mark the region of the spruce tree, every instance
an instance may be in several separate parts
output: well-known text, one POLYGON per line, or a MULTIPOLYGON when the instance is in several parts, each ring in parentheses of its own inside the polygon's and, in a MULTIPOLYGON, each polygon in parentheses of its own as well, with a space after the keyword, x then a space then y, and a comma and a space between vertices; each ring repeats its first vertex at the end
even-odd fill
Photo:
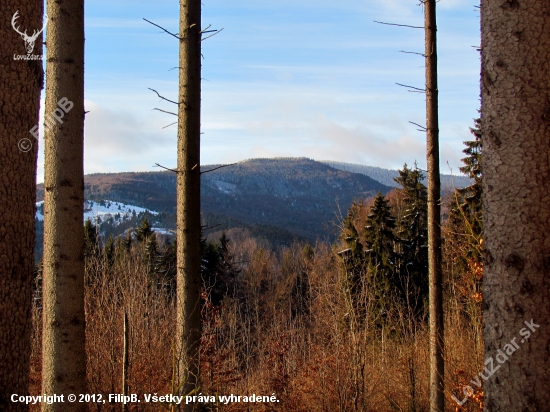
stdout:
POLYGON ((483 228, 484 243, 483 310, 485 359, 500 359, 503 348, 508 348, 520 332, 519 348, 485 384, 485 411, 550 411, 550 358, 549 353, 550 331, 547 320, 550 316, 550 164, 549 153, 550 131, 550 32, 549 28, 550 0, 510 0, 506 1, 482 1, 481 6, 481 122, 483 145, 483 228))
POLYGON ((471 185, 461 189, 456 189, 455 196, 456 201, 454 206, 451 210, 451 218, 456 221, 461 223, 463 228, 462 231, 468 238, 468 249, 469 257, 481 262, 481 255, 479 245, 482 234, 482 207, 481 203, 482 187, 482 173, 481 168, 482 148, 482 144, 480 124, 480 119, 476 119, 474 128, 470 128, 475 140, 463 142, 467 146, 462 152, 468 156, 462 159, 463 165, 459 170, 475 181, 471 185))
POLYGON ((146 216, 142 221, 139 227, 135 229, 136 237, 139 243, 146 242, 147 242, 148 239, 154 232, 150 223, 147 218, 146 216))
POLYGON ((370 283, 378 298, 380 310, 384 310, 384 306, 388 304, 390 299, 390 295, 397 289, 397 283, 395 277, 395 269, 397 261, 397 256, 394 249, 396 238, 393 232, 396 224, 395 219, 391 213, 389 204, 383 195, 379 192, 369 210, 365 228, 365 241, 367 265, 367 275, 370 279, 370 283))
POLYGON ((240 272, 235 263, 234 258, 229 249, 229 239, 224 230, 219 240, 220 244, 219 249, 219 259, 220 257, 219 268, 220 276, 224 285, 224 294, 234 296, 234 291, 236 278, 240 272))
POLYGON ((447 253, 453 268, 451 281, 458 286, 455 290, 459 292, 458 301, 462 307, 466 316, 466 321, 479 324, 481 317, 481 287, 483 275, 482 242, 483 233, 481 200, 482 188, 482 177, 481 166, 482 146, 480 124, 480 119, 475 119, 475 127, 470 130, 476 139, 464 142, 466 147, 463 151, 467 156, 461 160, 465 165, 459 170, 474 181, 471 185, 461 189, 455 189, 454 195, 450 205, 450 214, 446 226, 449 234, 445 240, 447 253))
POLYGON ((97 254, 98 250, 98 236, 96 224, 95 226, 90 219, 86 219, 84 226, 84 234, 85 252, 85 256, 88 257, 97 254))
MULTIPOLYGON (((364 290, 365 278, 365 255, 362 243, 360 241, 359 234, 355 226, 355 222, 359 209, 359 205, 354 202, 348 211, 348 213, 343 223, 343 229, 340 238, 343 242, 346 248, 338 253, 342 259, 344 274, 344 288, 353 305, 354 309, 359 309, 359 303, 361 299, 361 294, 364 290)), ((362 318, 367 313, 362 313, 361 316, 362 318)))
MULTIPOLYGON (((46 1, 49 20, 47 35, 45 112, 49 117, 60 115, 63 121, 53 121, 44 131, 45 152, 44 163, 44 250, 42 337, 42 393, 62 395, 87 394, 86 369, 84 291, 85 262, 84 257, 84 228, 82 223, 84 210, 84 172, 83 167, 84 141, 84 0, 67 1, 46 1)), ((86 403, 65 403, 42 404, 42 412, 71 411, 86 411, 86 403)))
POLYGON ((422 182, 424 176, 422 172, 416 168, 410 170, 405 163, 403 170, 399 170, 399 177, 393 179, 401 185, 404 198, 403 202, 405 210, 397 225, 397 234, 399 241, 400 257, 398 267, 399 285, 401 297, 415 316, 421 315, 424 305, 429 293, 428 284, 427 216, 427 194, 426 187, 422 182))
POLYGON ((354 202, 350 208, 346 217, 343 223, 343 232, 340 236, 347 248, 339 253, 344 260, 344 264, 348 278, 352 289, 356 289, 364 273, 365 257, 363 246, 360 241, 358 232, 354 224, 359 206, 354 202))
POLYGON ((103 249, 103 254, 105 258, 108 265, 110 266, 114 263, 116 250, 115 249, 115 241, 113 235, 111 234, 107 240, 107 241, 103 249))
MULTIPOLYGON (((2 255, 0 265, 0 410, 9 412, 27 410, 27 405, 10 401, 13 394, 29 394, 29 369, 32 325, 31 318, 33 255, 35 239, 36 170, 38 146, 29 132, 39 124, 40 91, 43 84, 42 60, 14 60, 12 56, 25 52, 25 44, 21 37, 10 24, 10 20, 16 19, 16 27, 23 31, 31 32, 40 30, 43 25, 43 2, 31 0, 1 0, 0 5, 0 16, 2 23, 0 27, 0 54, 2 58, 0 73, 0 166, 2 173, 0 180, 0 191, 2 200, 0 204, 0 248, 2 255)), ((42 54, 42 34, 38 34, 33 54, 42 54)))
MULTIPOLYGON (((201 13, 201 0, 180 0, 179 62, 178 124, 177 197, 177 277, 176 332, 175 342, 176 350, 179 355, 176 374, 178 383, 183 385, 182 394, 189 394, 200 386, 200 349, 202 328, 201 317, 201 276, 200 269, 201 263, 200 168, 200 116, 201 94, 201 46, 202 42, 201 13)), ((195 405, 190 403, 185 406, 185 412, 193 410, 195 405)))
POLYGON ((154 281, 158 281, 157 276, 159 269, 159 264, 160 252, 157 240, 155 235, 150 235, 144 238, 146 243, 144 253, 144 262, 146 266, 148 276, 154 281))

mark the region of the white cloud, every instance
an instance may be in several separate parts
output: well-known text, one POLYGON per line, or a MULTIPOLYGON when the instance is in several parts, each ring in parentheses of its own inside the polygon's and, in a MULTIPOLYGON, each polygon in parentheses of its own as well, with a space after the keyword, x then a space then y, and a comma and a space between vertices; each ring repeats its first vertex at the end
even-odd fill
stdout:
POLYGON ((107 156, 133 155, 146 153, 154 146, 161 146, 170 142, 167 136, 159 132, 158 124, 152 115, 144 118, 127 111, 109 109, 98 105, 90 101, 86 101, 86 110, 90 112, 86 114, 85 129, 85 137, 86 151, 94 155, 107 156))

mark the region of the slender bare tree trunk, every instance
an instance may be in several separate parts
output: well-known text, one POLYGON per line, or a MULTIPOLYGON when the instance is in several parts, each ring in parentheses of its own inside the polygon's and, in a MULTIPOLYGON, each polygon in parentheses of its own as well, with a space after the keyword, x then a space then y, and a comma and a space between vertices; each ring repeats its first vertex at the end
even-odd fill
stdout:
POLYGON ((435 412, 444 412, 445 408, 444 387, 444 360, 443 356, 444 344, 444 326, 442 284, 441 247, 440 200, 439 137, 438 110, 437 54, 436 0, 424 0, 425 20, 425 51, 426 73, 426 124, 427 146, 428 186, 428 254, 429 276, 429 315, 430 337, 430 411, 435 412))
MULTIPOLYGON (((16 11, 20 13, 16 26, 29 33, 42 28, 43 3, 29 0, 1 0, 0 5, 0 89, 0 238, 0 411, 23 411, 28 409, 25 404, 11 402, 11 394, 27 395, 30 356, 31 304, 31 290, 34 261, 36 183, 37 143, 29 131, 38 124, 40 93, 43 81, 42 61, 14 60, 14 55, 26 55, 25 43, 21 37, 12 27, 10 23, 16 11)), ((42 54, 42 34, 36 40, 33 54, 42 54)))
POLYGON ((483 0, 482 5, 482 73, 481 80, 482 102, 483 168, 483 219, 485 242, 485 268, 483 292, 485 359, 493 359, 494 369, 498 368, 485 383, 486 411, 550 411, 550 405, 550 248, 550 0, 518 0, 496 1, 483 0), (506 360, 499 350, 505 352, 506 360))
MULTIPOLYGON (((201 67, 201 0, 180 0, 180 50, 179 65, 178 150, 177 211, 177 342, 180 354, 178 378, 180 382, 186 381, 183 390, 184 395, 196 388, 199 383, 199 355, 201 332, 201 304, 200 297, 201 285, 200 262, 200 240, 201 234, 200 211, 200 119, 201 67)), ((188 404, 185 411, 193 410, 193 404, 188 404)))
MULTIPOLYGON (((44 253, 43 286, 43 350, 42 393, 64 395, 66 401, 69 394, 86 394, 86 372, 84 296, 83 158, 84 98, 84 0, 74 0, 67 2, 48 0, 47 5, 49 24, 47 35, 46 106, 45 114, 44 253)), ((42 411, 86 411, 86 403, 66 402, 62 403, 42 404, 42 411)))

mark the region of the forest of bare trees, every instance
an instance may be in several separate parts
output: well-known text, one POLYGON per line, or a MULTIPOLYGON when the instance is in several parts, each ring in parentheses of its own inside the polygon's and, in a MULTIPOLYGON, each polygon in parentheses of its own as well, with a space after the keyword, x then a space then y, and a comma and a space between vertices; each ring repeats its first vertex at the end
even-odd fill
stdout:
POLYGON ((549 331, 545 322, 550 311, 550 30, 550 0, 481 1, 481 109, 465 145, 461 171, 471 179, 470 186, 443 193, 440 184, 436 0, 421 0, 425 15, 425 80, 426 114, 427 172, 405 164, 394 180, 397 187, 388 193, 357 199, 338 221, 338 240, 273 247, 244 229, 213 231, 203 225, 201 211, 201 167, 201 45, 206 33, 219 32, 201 26, 201 0, 180 0, 178 34, 152 23, 177 39, 179 48, 179 86, 177 102, 158 96, 177 105, 177 168, 168 170, 177 175, 177 227, 174 237, 158 234, 145 219, 123 237, 104 239, 91 221, 84 222, 84 0, 70 2, 48 1, 44 61, 11 59, 23 36, 28 51, 42 52, 42 34, 37 28, 31 37, 16 26, 40 28, 45 17, 42 3, 7 0, 0 5, 2 41, 0 69, 0 201, 0 244, 3 256, 0 266, 0 410, 11 411, 328 411, 550 411, 549 331), (39 122, 40 92, 45 86, 44 253, 38 264, 34 264, 37 152, 28 132, 39 122), (32 397, 60 395, 58 403, 32 397))

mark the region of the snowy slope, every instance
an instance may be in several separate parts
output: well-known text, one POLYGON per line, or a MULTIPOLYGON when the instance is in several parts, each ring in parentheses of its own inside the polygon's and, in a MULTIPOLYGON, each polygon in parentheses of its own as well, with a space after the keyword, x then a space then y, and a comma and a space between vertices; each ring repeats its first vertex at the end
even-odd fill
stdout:
MULTIPOLYGON (((98 202, 90 201, 85 201, 84 208, 84 221, 90 219, 94 225, 103 221, 113 219, 113 223, 115 226, 123 221, 131 218, 134 214, 137 215, 142 212, 148 212, 156 216, 159 213, 144 208, 119 202, 114 202, 107 200, 98 202)), ((43 208, 43 201, 36 203, 37 207, 36 218, 41 221, 44 221, 43 208)))

